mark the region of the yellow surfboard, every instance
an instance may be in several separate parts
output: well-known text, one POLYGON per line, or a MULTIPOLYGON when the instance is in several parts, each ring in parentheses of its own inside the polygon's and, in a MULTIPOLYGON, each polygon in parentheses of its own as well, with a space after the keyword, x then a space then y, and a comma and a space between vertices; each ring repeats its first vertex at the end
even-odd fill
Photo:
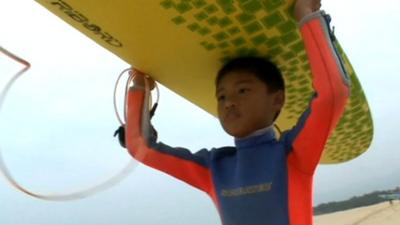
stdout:
MULTIPOLYGON (((36 0, 43 6, 86 35, 97 43, 138 69, 149 74, 160 83, 212 114, 216 115, 214 81, 216 73, 226 60, 241 55, 259 55, 268 57, 278 65, 285 77, 287 94, 286 104, 276 124, 283 130, 292 128, 301 114, 306 108, 313 92, 309 65, 302 40, 296 22, 292 17, 292 12, 294 0, 84 0, 36 0)), ((361 86, 346 56, 338 46, 345 61, 345 65, 353 84, 351 97, 344 114, 336 129, 329 139, 320 163, 339 163, 355 158, 367 150, 371 142, 373 134, 373 125, 368 105, 361 86)))

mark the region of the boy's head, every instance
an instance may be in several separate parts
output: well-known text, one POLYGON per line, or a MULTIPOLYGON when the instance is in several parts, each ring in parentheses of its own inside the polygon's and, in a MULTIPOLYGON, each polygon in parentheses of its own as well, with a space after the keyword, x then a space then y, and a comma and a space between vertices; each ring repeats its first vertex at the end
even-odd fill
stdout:
POLYGON ((254 57, 241 57, 232 60, 222 67, 217 75, 216 82, 216 95, 218 103, 218 115, 221 125, 228 134, 238 138, 244 137, 257 130, 271 125, 278 116, 283 105, 285 97, 284 92, 284 80, 277 66, 264 58, 254 57))

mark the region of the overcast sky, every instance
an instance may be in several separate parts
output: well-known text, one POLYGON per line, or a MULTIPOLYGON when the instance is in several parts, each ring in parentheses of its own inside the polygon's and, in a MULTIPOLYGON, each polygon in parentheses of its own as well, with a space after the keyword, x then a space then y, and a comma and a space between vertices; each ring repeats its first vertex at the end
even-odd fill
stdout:
MULTIPOLYGON (((97 45, 34 2, 27 0, 0 0, 0 45, 29 61, 33 66, 13 87, 0 114, 0 148, 10 170, 19 182, 34 191, 45 193, 71 191, 89 186, 115 174, 132 160, 111 135, 119 125, 113 111, 112 94, 117 75, 128 65, 97 45)), ((352 63, 364 88, 372 110, 375 129, 374 140, 368 152, 358 158, 343 164, 319 167, 315 178, 314 191, 315 204, 329 201, 342 200, 354 195, 359 195, 375 190, 392 188, 400 185, 400 160, 398 131, 400 104, 399 72, 400 32, 400 16, 398 12, 400 4, 397 0, 374 1, 370 0, 325 0, 322 7, 332 16, 336 34, 352 63)), ((149 224, 153 225, 166 224, 217 224, 219 220, 214 206, 206 195, 170 177, 144 166, 138 166, 134 172, 121 183, 106 191, 85 199, 69 202, 49 202, 32 198, 16 190, 0 177, 0 225, 54 224, 69 225, 149 224)), ((154 122, 159 132, 160 140, 174 146, 184 146, 196 150, 204 147, 209 148, 233 144, 232 139, 224 133, 215 118, 162 87, 160 106, 154 122)), ((0 89, 5 83, 21 66, 0 54, 0 89)))

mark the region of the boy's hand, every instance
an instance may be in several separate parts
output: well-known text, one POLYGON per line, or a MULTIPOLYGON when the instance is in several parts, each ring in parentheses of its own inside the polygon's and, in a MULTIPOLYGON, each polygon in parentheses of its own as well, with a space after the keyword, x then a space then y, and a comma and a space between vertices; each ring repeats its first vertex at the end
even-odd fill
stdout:
POLYGON ((142 72, 138 70, 134 69, 133 68, 134 80, 133 78, 134 86, 146 87, 145 86, 145 79, 147 79, 147 81, 150 87, 150 90, 153 90, 155 86, 155 82, 150 76, 146 75, 142 72))
POLYGON ((300 22, 303 17, 311 13, 319 10, 321 6, 321 0, 296 0, 294 14, 295 19, 299 22, 300 22))

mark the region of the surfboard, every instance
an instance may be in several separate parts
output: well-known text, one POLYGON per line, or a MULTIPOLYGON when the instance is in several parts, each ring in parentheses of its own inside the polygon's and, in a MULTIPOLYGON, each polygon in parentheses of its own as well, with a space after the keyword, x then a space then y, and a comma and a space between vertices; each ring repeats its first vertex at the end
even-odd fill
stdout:
MULTIPOLYGON (((286 103, 276 123, 282 131, 292 128, 301 114, 307 107, 313 91, 311 84, 311 75, 308 61, 300 33, 292 15, 294 0, 121 0, 37 0, 37 2, 106 49, 138 69, 148 74, 165 86, 211 114, 216 115, 216 106, 214 80, 218 69, 228 60, 234 57, 244 55, 255 55, 268 57, 282 70, 286 83, 286 103)), ((329 164, 343 162, 353 159, 367 150, 372 140, 373 132, 373 125, 369 107, 362 88, 354 71, 343 50, 337 45, 338 49, 345 60, 344 64, 352 80, 352 93, 344 114, 338 125, 328 141, 321 159, 321 163, 329 164)))

